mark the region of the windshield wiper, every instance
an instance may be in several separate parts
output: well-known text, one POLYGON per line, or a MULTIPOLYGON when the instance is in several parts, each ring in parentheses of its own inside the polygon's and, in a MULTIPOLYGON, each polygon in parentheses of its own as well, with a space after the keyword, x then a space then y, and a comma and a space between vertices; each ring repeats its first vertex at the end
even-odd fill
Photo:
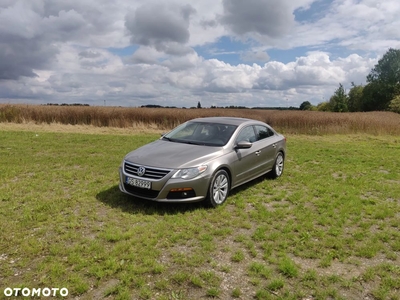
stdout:
POLYGON ((192 141, 180 140, 179 142, 188 144, 197 145, 201 145, 201 143, 192 141))
POLYGON ((165 136, 164 136, 161 138, 172 142, 176 142, 176 140, 170 138, 165 136))
POLYGON ((163 136, 162 138, 172 142, 180 143, 193 144, 197 144, 197 143, 190 141, 178 139, 168 138, 170 137, 163 136))
POLYGON ((179 143, 182 141, 179 140, 167 137, 163 137, 163 139, 164 139, 171 142, 179 143))
POLYGON ((180 139, 175 139, 164 136, 162 138, 172 142, 181 143, 189 144, 194 145, 205 145, 205 143, 203 142, 192 141, 188 140, 180 139))

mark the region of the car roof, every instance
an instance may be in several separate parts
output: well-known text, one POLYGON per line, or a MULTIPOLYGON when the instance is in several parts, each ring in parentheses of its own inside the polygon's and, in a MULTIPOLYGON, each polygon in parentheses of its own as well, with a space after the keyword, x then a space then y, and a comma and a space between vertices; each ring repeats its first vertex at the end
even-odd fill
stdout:
POLYGON ((264 124, 265 123, 256 120, 244 118, 234 117, 205 117, 203 118, 198 118, 190 120, 190 122, 198 122, 215 123, 219 123, 229 125, 234 125, 238 126, 244 123, 250 122, 261 123, 259 124, 264 124))

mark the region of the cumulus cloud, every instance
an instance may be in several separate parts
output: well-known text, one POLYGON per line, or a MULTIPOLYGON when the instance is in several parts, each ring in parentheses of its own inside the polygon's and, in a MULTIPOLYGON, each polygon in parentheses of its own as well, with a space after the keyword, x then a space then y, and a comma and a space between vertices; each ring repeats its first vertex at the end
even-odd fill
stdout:
POLYGON ((100 54, 102 53, 100 53, 95 50, 93 50, 87 49, 79 53, 80 58, 96 58, 102 55, 100 54))
POLYGON ((296 94, 310 94, 310 99, 315 98, 320 102, 323 97, 327 100, 341 82, 346 88, 350 88, 350 83, 354 82, 357 84, 364 84, 366 75, 377 62, 377 59, 364 58, 356 54, 349 55, 348 57, 340 58, 333 60, 330 58, 329 53, 316 51, 308 53, 308 55, 297 58, 296 61, 285 64, 275 61, 265 64, 253 86, 254 89, 287 91, 287 97, 291 98, 296 97, 291 95, 290 91, 297 90, 296 94), (314 90, 314 94, 308 92, 314 90), (319 93, 320 97, 316 97, 319 93))
POLYGON ((400 48, 399 22, 400 2, 396 0, 331 1, 314 18, 296 21, 295 12, 311 13, 320 0, 248 0, 204 0, 200 1, 174 0, 167 3, 155 0, 111 0, 77 0, 61 1, 39 0, 0 0, 0 101, 31 101, 35 103, 58 102, 79 102, 102 105, 104 100, 113 105, 135 105, 151 104, 186 106, 195 106, 199 100, 203 106, 217 105, 278 106, 287 104, 298 105, 305 100, 329 98, 340 82, 347 86, 353 81, 357 84, 365 83, 365 77, 381 55, 390 47, 400 48), (278 51, 283 48, 290 50, 284 53, 278 51), (206 53, 205 48, 217 50, 206 53))
POLYGON ((25 10, 21 2, 16 2, 13 6, 5 7, 0 10, 0 79, 17 79, 21 76, 26 76, 31 77, 36 76, 33 69, 37 68, 39 69, 47 67, 51 60, 57 53, 57 49, 51 45, 46 45, 40 31, 40 17, 32 10, 25 10))
POLYGON ((399 30, 395 30, 400 26, 400 20, 398 16, 400 13, 400 2, 396 0, 381 1, 375 0, 361 0, 359 1, 334 1, 323 15, 316 20, 299 24, 280 42, 282 46, 289 48, 303 46, 323 46, 330 47, 332 44, 342 46, 352 50, 375 51, 379 52, 379 48, 385 51, 390 47, 400 47, 399 39, 400 35, 399 30))
POLYGON ((0 79, 11 79, 15 80, 23 76, 36 77, 35 69, 40 70, 51 68, 59 51, 60 44, 74 42, 84 45, 90 44, 91 39, 115 29, 113 20, 106 21, 105 14, 95 15, 99 11, 96 2, 69 1, 65 2, 57 2, 42 0, 35 1, 20 0, 1 3, 3 8, 0 11, 0 79))
POLYGON ((151 47, 145 46, 141 46, 136 50, 132 56, 124 60, 128 63, 133 63, 142 64, 140 63, 149 64, 158 64, 158 60, 164 56, 158 52, 158 51, 151 47))
POLYGON ((10 36, 0 33, 0 80, 5 79, 17 80, 21 76, 33 77, 37 76, 33 69, 43 69, 50 68, 52 61, 59 50, 54 45, 47 45, 40 40, 27 40, 20 38, 10 36))
POLYGON ((244 35, 248 33, 253 33, 274 38, 278 37, 283 34, 287 33, 294 24, 294 15, 288 1, 260 0, 250 0, 246 1, 236 0, 223 0, 224 13, 221 18, 222 23, 233 31, 236 35, 244 35))
POLYGON ((126 16, 126 26, 131 34, 131 39, 132 43, 141 45, 154 47, 159 51, 174 55, 180 55, 189 53, 191 49, 185 45, 189 40, 190 35, 189 28, 190 16, 197 11, 189 4, 183 5, 182 6, 150 3, 145 4, 126 16))

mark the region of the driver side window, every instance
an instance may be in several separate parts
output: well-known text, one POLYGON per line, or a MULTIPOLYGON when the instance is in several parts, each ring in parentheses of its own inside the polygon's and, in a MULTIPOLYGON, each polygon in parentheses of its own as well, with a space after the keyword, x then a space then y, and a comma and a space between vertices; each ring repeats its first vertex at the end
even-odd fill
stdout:
POLYGON ((243 128, 239 134, 236 140, 236 143, 243 141, 251 142, 252 143, 256 141, 256 137, 255 132, 253 126, 250 126, 243 128))

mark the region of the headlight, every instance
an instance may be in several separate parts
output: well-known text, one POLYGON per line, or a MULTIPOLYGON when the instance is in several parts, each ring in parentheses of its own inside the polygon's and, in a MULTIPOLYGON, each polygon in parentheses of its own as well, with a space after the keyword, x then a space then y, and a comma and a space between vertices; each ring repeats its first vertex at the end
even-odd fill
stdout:
POLYGON ((183 169, 178 170, 172 177, 173 178, 192 179, 206 171, 207 167, 208 166, 200 166, 198 167, 183 169))

